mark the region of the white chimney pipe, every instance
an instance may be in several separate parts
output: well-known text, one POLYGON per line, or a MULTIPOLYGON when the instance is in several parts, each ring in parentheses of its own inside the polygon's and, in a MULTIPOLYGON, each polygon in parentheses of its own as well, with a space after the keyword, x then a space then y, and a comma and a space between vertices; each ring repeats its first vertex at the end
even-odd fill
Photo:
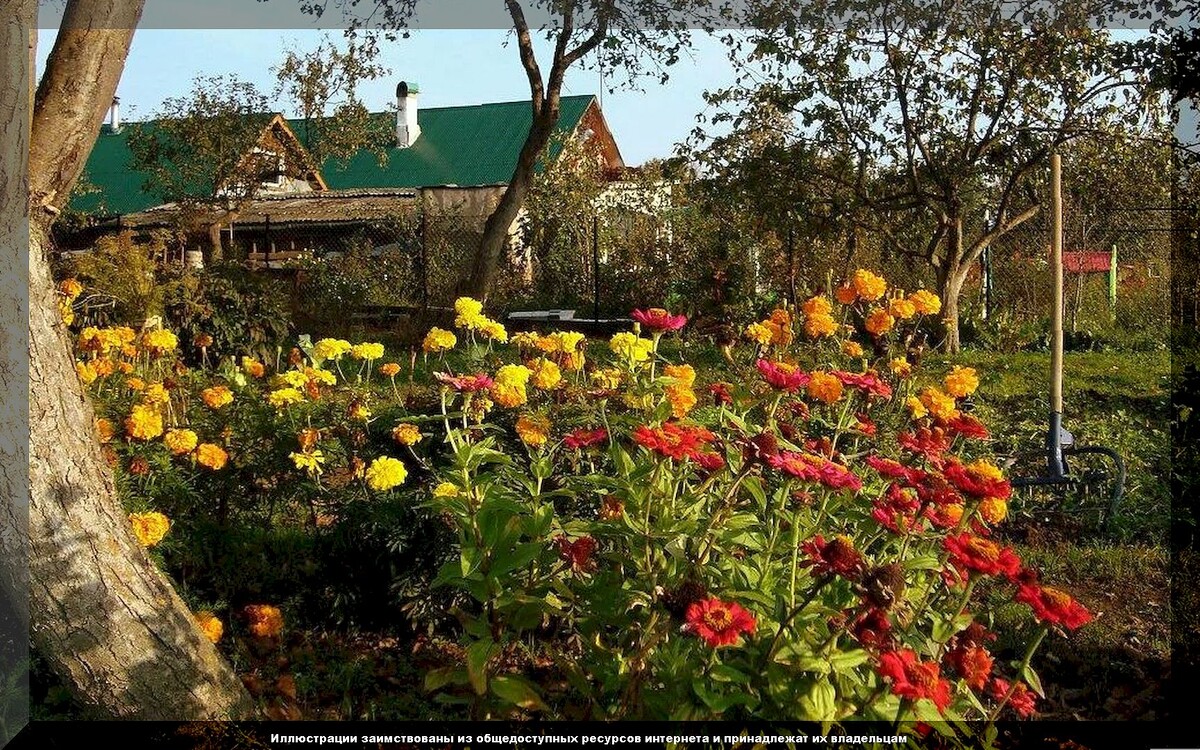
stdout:
POLYGON ((414 144, 419 137, 421 132, 418 120, 418 112, 417 97, 419 89, 416 83, 401 81, 397 87, 396 144, 398 148, 407 148, 414 144))
POLYGON ((118 132, 120 129, 119 97, 114 96, 110 110, 110 128, 113 133, 118 132))

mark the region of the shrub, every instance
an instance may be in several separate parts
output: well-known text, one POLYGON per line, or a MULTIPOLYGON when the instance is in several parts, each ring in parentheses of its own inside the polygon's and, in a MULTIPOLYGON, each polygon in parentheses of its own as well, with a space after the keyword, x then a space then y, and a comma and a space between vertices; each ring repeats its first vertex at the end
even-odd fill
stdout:
POLYGON ((99 237, 91 251, 77 253, 64 260, 59 271, 62 275, 76 278, 87 287, 88 295, 76 304, 85 310, 84 322, 140 326, 148 319, 163 314, 164 297, 174 276, 159 260, 164 256, 168 235, 154 232, 145 239, 137 239, 131 231, 99 237), (100 315, 85 315, 89 306, 100 315))
POLYGON ((225 263, 186 273, 171 289, 165 303, 166 318, 179 335, 183 345, 182 352, 187 362, 198 363, 206 357, 215 362, 222 358, 246 355, 273 361, 277 350, 291 332, 291 290, 286 282, 232 263, 225 263), (203 348, 197 342, 212 340, 203 348))

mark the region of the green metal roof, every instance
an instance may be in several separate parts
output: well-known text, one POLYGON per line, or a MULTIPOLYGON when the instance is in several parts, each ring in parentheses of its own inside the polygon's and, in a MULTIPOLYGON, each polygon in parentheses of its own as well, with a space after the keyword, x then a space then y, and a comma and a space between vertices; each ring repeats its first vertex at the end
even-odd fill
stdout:
MULTIPOLYGON (((529 101, 421 109, 417 113, 422 134, 409 148, 388 147, 386 163, 382 165, 376 154, 366 148, 342 164, 330 158, 320 171, 329 189, 380 188, 412 188, 450 185, 467 186, 506 184, 510 179, 533 119, 529 101)), ((82 213, 109 216, 137 212, 164 203, 162 196, 143 190, 148 175, 131 169, 126 126, 114 134, 107 126, 103 127, 81 178, 83 189, 71 199, 69 209, 82 213)), ((574 132, 595 96, 563 96, 557 134, 574 132)), ((307 138, 302 120, 289 120, 289 125, 303 144, 307 138)), ((394 132, 394 113, 377 113, 372 116, 387 120, 386 132, 394 132)), ((561 150, 561 139, 555 138, 546 157, 552 162, 561 150)))

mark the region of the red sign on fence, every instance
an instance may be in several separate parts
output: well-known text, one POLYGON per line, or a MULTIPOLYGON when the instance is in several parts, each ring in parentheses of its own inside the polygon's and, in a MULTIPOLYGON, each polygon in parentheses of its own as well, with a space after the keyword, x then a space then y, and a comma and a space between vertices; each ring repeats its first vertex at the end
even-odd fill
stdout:
POLYGON ((1109 273, 1112 260, 1111 252, 1106 251, 1063 251, 1063 263, 1064 271, 1072 273, 1109 273))

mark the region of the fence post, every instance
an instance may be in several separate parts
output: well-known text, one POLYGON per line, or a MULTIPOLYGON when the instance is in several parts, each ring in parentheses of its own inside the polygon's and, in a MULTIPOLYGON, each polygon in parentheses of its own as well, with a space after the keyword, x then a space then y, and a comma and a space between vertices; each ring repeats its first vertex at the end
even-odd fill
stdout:
POLYGON ((594 301, 593 320, 599 321, 600 304, 599 253, 599 214, 593 216, 592 259, 594 301))
POLYGON ((422 308, 429 308, 428 264, 427 259, 428 224, 427 211, 423 205, 420 210, 419 235, 419 259, 421 282, 421 292, 422 308))
POLYGON ((1109 270, 1108 277, 1108 290, 1110 310, 1110 315, 1114 320, 1116 314, 1115 310, 1117 301, 1117 277, 1118 273, 1117 258, 1117 246, 1115 243, 1111 249, 1109 270))
POLYGON ((796 305, 796 273, 794 255, 794 226, 792 222, 791 215, 789 214, 787 246, 788 273, 789 275, 789 291, 790 305, 794 309, 796 305))

